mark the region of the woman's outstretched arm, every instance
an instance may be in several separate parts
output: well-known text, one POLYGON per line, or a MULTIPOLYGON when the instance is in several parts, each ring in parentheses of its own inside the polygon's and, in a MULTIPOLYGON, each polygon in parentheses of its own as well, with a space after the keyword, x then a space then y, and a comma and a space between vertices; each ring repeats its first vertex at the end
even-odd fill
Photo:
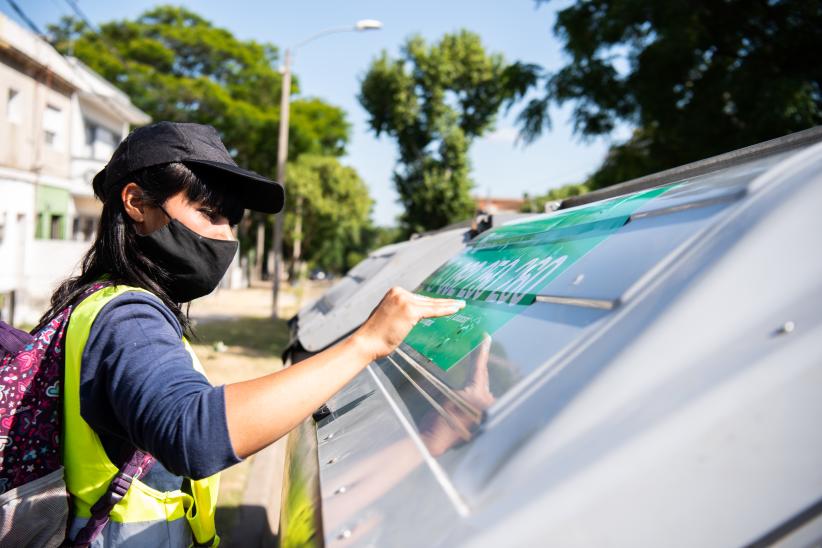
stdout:
POLYGON ((414 294, 400 288, 391 288, 365 323, 347 339, 328 349, 284 370, 256 379, 226 386, 225 391, 227 421, 230 439, 237 455, 244 458, 267 446, 286 434, 343 387, 372 361, 386 355, 395 349, 420 319, 453 314, 464 306, 464 302, 450 299, 434 299, 414 294))

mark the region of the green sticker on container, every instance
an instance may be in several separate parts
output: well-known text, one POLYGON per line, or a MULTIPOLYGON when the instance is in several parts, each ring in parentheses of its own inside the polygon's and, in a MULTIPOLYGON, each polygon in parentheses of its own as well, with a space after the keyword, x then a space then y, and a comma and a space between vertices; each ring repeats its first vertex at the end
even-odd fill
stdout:
POLYGON ((485 233, 472 242, 467 250, 447 262, 422 283, 416 293, 434 297, 462 298, 468 304, 458 313, 447 317, 423 319, 415 326, 403 342, 406 350, 411 349, 442 369, 446 371, 476 348, 487 334, 491 335, 533 303, 537 294, 556 277, 625 224, 632 213, 649 200, 667 191, 671 185, 558 213, 537 220, 500 227, 485 233))

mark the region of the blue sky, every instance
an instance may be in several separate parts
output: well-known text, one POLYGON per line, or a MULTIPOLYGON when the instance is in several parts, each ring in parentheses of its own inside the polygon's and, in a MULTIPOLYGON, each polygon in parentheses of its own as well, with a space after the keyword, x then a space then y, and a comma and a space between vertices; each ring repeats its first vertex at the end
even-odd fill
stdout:
MULTIPOLYGON (((552 71, 563 65, 562 49, 552 32, 555 11, 567 4, 567 0, 536 6, 533 0, 420 0, 400 2, 369 0, 321 0, 297 2, 232 0, 192 0, 179 2, 241 38, 272 42, 282 48, 295 44, 323 29, 353 24, 360 19, 379 19, 384 25, 383 30, 329 35, 307 45, 296 52, 294 71, 299 78, 303 95, 319 97, 346 110, 352 125, 352 137, 345 163, 356 168, 369 187, 375 202, 373 218, 380 225, 392 225, 400 211, 391 180, 396 154, 394 143, 385 137, 377 139, 368 131, 365 112, 356 100, 360 80, 372 59, 384 49, 395 55, 406 37, 415 33, 434 41, 445 33, 465 28, 479 33, 488 51, 502 53, 508 61, 519 60, 536 63, 552 71)), ((502 197, 521 197, 524 192, 538 194, 566 183, 579 181, 596 168, 610 143, 603 139, 585 143, 573 135, 567 107, 553 111, 553 130, 528 147, 515 145, 516 131, 513 124, 516 108, 507 116, 500 116, 495 131, 475 142, 471 150, 472 172, 476 195, 502 197)), ((78 4, 94 23, 133 17, 159 2, 140 0, 118 2, 95 0, 77 0, 78 4)), ((62 15, 71 13, 65 0, 17 0, 32 20, 43 29, 62 15)), ((15 18, 7 2, 0 2, 0 10, 15 18)))

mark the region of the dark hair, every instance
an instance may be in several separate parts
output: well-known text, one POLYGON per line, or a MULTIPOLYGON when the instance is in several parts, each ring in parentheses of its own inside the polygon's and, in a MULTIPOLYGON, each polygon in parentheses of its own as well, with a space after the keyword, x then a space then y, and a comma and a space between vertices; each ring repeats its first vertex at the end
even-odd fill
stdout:
POLYGON ((129 182, 136 182, 143 191, 143 199, 149 206, 162 206, 168 198, 184 190, 188 199, 202 204, 227 218, 232 225, 238 224, 245 210, 236 195, 230 193, 215 171, 201 166, 192 166, 176 162, 149 167, 136 172, 109 190, 105 198, 95 241, 83 259, 81 273, 64 281, 52 294, 50 307, 41 318, 37 329, 41 328, 55 315, 68 306, 74 304, 88 287, 105 276, 116 285, 127 285, 146 289, 160 298, 179 320, 184 333, 191 334, 191 326, 179 303, 173 302, 167 291, 170 274, 155 262, 140 252, 137 242, 138 235, 133 221, 125 211, 121 196, 122 188, 129 182))

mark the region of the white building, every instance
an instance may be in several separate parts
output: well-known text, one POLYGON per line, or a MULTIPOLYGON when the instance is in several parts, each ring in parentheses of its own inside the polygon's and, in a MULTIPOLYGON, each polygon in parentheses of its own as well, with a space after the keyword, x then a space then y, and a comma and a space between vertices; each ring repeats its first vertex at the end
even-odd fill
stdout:
POLYGON ((128 133, 130 126, 147 124, 151 118, 132 104, 128 97, 77 59, 64 57, 45 41, 0 14, 0 319, 9 320, 13 307, 15 324, 33 324, 44 310, 57 283, 75 270, 94 236, 102 204, 94 198, 91 184, 92 176, 103 168, 117 144, 128 133))

